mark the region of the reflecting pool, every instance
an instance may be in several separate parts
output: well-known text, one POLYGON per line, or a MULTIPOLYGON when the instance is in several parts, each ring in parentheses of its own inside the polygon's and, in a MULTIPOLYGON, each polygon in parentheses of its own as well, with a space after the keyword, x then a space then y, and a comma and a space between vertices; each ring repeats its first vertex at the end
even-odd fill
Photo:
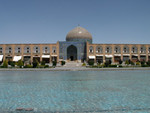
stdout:
POLYGON ((7 111, 15 112, 16 108, 34 108, 35 112, 82 112, 100 112, 109 113, 107 112, 114 113, 146 113, 150 112, 150 70, 138 71, 54 71, 56 72, 48 71, 0 71, 0 111, 4 111, 9 112, 7 111))

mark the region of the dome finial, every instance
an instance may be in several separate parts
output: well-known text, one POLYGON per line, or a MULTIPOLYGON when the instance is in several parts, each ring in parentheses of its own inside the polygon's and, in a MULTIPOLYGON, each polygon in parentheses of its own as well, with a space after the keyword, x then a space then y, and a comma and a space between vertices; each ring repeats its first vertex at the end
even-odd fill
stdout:
POLYGON ((78 27, 80 27, 80 24, 78 24, 78 27))

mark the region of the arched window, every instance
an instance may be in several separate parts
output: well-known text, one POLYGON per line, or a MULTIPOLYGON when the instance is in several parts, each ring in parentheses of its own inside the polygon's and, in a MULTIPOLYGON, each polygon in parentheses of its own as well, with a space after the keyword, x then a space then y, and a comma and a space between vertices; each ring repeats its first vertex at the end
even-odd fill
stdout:
POLYGON ((31 50, 29 46, 25 46, 24 49, 24 53, 31 53, 31 50))
POLYGON ((93 53, 93 46, 90 46, 89 49, 89 53, 93 53))
POLYGON ((120 46, 115 46, 114 51, 114 53, 121 53, 121 49, 120 46))
POLYGON ((6 49, 6 53, 12 53, 12 47, 11 46, 7 46, 6 49))
POLYGON ((56 47, 54 45, 52 48, 52 53, 56 53, 57 51, 56 52, 56 47))
POLYGON ((109 46, 108 45, 105 49, 105 52, 108 53, 112 53, 112 48, 109 46))
POLYGON ((21 47, 20 46, 16 46, 15 49, 15 53, 21 53, 21 47))
POLYGON ((43 53, 50 53, 50 48, 48 46, 44 46, 43 49, 43 53))
POLYGON ((129 47, 128 46, 124 46, 123 49, 123 53, 129 53, 129 47))
POLYGON ((0 47, 0 54, 3 53, 3 49, 4 48, 0 47))
POLYGON ((33 51, 35 53, 40 53, 40 47, 38 46, 34 46, 33 51))
POLYGON ((140 51, 140 53, 146 53, 146 47, 145 46, 141 46, 140 51))
POLYGON ((96 49, 96 53, 103 53, 103 48, 101 46, 97 46, 96 49))
POLYGON ((132 50, 131 52, 134 53, 138 53, 138 49, 135 45, 134 47, 133 45, 132 50))

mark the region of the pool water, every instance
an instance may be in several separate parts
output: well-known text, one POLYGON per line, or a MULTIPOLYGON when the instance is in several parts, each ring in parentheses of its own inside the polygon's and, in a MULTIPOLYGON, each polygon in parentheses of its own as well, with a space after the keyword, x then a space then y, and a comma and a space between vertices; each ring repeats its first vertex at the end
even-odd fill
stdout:
POLYGON ((0 111, 9 112, 7 111, 13 112, 17 108, 21 107, 26 108, 34 108, 36 112, 92 112, 102 112, 106 113, 110 112, 115 113, 146 113, 150 112, 150 70, 138 71, 58 71, 54 72, 50 71, 0 71, 0 111))

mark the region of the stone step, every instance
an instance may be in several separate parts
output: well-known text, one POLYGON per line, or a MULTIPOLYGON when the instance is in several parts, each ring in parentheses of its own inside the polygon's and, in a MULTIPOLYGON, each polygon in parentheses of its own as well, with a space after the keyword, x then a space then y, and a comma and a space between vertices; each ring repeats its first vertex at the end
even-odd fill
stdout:
POLYGON ((67 67, 78 67, 82 66, 82 63, 72 62, 68 62, 64 65, 67 67))

